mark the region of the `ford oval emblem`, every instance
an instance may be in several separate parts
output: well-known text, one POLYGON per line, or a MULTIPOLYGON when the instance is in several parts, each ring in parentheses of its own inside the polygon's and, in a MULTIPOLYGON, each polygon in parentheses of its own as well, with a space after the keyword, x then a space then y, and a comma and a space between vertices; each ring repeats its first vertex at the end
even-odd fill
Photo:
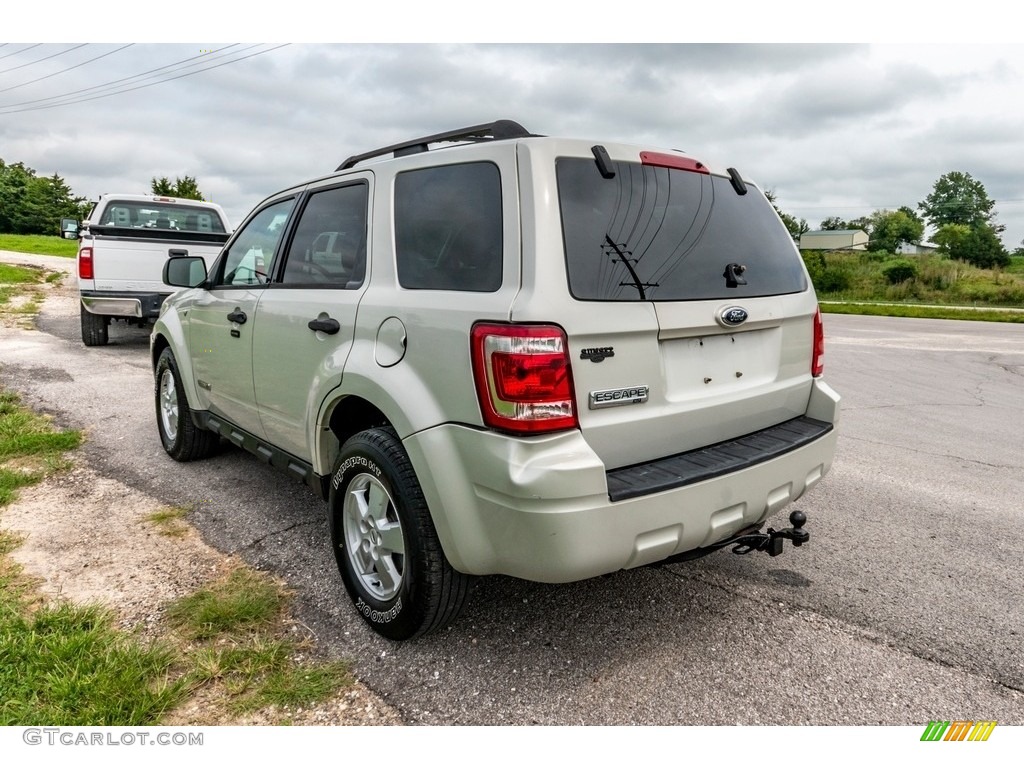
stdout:
POLYGON ((740 325, 748 319, 748 313, 744 308, 736 306, 732 306, 724 309, 719 313, 719 319, 721 324, 727 327, 735 327, 740 325))

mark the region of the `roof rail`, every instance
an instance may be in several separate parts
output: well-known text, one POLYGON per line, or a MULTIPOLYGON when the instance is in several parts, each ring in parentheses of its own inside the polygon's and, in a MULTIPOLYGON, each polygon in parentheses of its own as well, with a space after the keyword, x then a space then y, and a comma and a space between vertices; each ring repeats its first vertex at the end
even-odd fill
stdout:
POLYGON ((335 171, 346 170, 365 160, 391 153, 396 157, 429 151, 429 144, 443 142, 468 141, 477 142, 531 137, 536 135, 529 132, 517 122, 510 120, 498 120, 493 122, 440 133, 376 149, 369 152, 348 157, 335 171))

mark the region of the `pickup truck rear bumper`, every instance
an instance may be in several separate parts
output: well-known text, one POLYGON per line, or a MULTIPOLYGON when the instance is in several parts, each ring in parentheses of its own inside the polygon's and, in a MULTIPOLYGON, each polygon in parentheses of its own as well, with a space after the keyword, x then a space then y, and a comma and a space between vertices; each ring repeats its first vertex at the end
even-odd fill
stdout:
POLYGON ((171 294, 124 292, 113 293, 90 291, 81 291, 81 302, 86 310, 93 314, 105 316, 144 318, 154 319, 159 316, 159 311, 163 301, 171 294))

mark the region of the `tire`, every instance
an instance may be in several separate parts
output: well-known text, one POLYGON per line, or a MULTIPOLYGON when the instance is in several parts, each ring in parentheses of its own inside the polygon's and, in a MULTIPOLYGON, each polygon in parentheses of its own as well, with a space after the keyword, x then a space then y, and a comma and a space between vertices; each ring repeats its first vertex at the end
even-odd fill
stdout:
POLYGON ((345 442, 334 468, 329 497, 332 545, 337 564, 347 590, 358 612, 377 633, 392 640, 407 640, 454 622, 467 602, 472 578, 453 569, 444 555, 425 500, 408 456, 395 432, 388 427, 362 431, 345 442))
POLYGON ((176 461, 184 462, 206 458, 214 453, 219 444, 219 436, 198 427, 194 424, 174 356, 170 349, 165 349, 160 356, 155 373, 155 401, 158 431, 165 451, 176 461))
POLYGON ((90 312, 85 308, 84 304, 80 304, 81 322, 81 332, 83 343, 88 347, 100 346, 107 345, 109 336, 108 335, 109 318, 107 316, 97 315, 90 312))

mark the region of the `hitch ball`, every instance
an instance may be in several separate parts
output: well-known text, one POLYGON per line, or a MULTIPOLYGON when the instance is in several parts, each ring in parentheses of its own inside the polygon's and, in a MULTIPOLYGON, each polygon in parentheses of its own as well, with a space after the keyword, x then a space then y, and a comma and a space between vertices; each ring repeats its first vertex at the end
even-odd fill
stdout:
POLYGON ((789 517, 789 521, 793 527, 791 531, 791 536, 794 546, 800 546, 810 539, 810 533, 802 529, 807 521, 807 517, 801 510, 794 510, 789 517))

